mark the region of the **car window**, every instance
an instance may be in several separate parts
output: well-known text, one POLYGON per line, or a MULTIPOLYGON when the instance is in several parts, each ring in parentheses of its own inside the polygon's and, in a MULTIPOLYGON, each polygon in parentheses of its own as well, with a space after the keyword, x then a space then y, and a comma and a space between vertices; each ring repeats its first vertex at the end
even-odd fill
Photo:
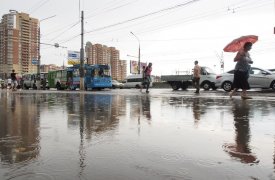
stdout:
POLYGON ((216 74, 211 68, 205 67, 203 68, 202 69, 202 74, 216 74))
POLYGON ((227 73, 232 74, 234 74, 234 70, 230 70, 232 71, 228 71, 227 73))
POLYGON ((260 69, 254 68, 253 68, 250 70, 250 74, 259 75, 263 73, 261 72, 265 72, 260 69))

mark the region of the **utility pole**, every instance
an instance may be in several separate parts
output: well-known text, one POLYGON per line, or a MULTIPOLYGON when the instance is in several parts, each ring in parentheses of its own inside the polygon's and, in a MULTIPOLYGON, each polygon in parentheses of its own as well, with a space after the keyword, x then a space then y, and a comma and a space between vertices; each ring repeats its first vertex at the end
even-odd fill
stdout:
POLYGON ((81 11, 81 42, 80 57, 80 89, 82 92, 85 88, 84 87, 84 49, 83 45, 84 37, 83 38, 84 34, 84 13, 85 12, 81 11))
POLYGON ((41 39, 40 25, 38 31, 39 36, 38 41, 38 52, 37 67, 37 71, 36 86, 39 91, 41 88, 41 80, 40 75, 41 75, 40 71, 41 61, 40 46, 40 37, 41 39))
POLYGON ((129 32, 134 36, 135 36, 138 41, 139 45, 138 54, 138 74, 140 74, 140 41, 138 37, 132 32, 129 32))

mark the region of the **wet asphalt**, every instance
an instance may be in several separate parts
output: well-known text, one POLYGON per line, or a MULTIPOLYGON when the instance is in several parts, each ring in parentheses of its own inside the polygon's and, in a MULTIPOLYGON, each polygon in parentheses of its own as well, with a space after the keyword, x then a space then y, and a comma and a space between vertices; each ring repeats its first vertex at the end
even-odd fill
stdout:
POLYGON ((180 91, 173 91, 169 89, 151 89, 149 94, 135 89, 114 89, 99 91, 58 91, 54 90, 42 91, 28 90, 16 91, 0 90, 0 180, 9 180, 42 179, 49 180, 71 179, 116 180, 171 180, 194 179, 275 179, 275 91, 254 89, 247 93, 254 99, 242 100, 239 93, 231 99, 226 92, 221 90, 215 91, 203 91, 199 94, 194 94, 194 90, 180 91))

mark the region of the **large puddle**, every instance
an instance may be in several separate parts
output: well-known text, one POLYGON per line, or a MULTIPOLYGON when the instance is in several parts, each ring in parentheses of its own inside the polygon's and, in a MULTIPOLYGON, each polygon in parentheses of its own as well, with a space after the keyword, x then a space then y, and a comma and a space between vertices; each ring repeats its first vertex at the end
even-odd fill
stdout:
POLYGON ((244 101, 239 99, 196 97, 172 97, 141 94, 133 95, 88 94, 74 93, 60 93, 42 94, 0 92, 0 180, 33 179, 57 180, 61 179, 126 180, 153 180, 212 179, 275 179, 275 101, 253 100, 244 101))

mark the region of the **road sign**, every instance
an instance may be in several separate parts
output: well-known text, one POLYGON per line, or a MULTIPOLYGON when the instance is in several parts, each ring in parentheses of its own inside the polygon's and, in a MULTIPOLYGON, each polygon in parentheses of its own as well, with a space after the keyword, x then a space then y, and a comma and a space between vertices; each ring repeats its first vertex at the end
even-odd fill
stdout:
POLYGON ((38 60, 36 59, 32 59, 32 64, 34 65, 38 65, 38 60))

